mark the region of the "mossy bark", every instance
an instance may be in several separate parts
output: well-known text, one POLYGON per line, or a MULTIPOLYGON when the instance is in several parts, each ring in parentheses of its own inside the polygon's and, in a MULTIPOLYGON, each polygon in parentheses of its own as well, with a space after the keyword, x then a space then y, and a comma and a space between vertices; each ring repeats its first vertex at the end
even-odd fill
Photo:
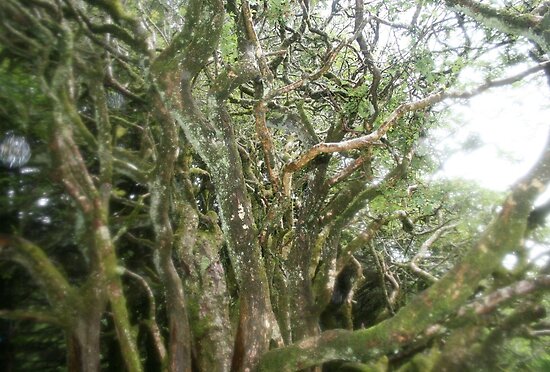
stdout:
POLYGON ((505 255, 515 249, 523 239, 528 214, 535 199, 543 190, 545 185, 550 179, 550 138, 544 153, 534 168, 514 186, 513 190, 503 204, 501 212, 465 256, 443 277, 429 288, 415 297, 393 317, 368 329, 353 331, 336 330, 324 332, 318 337, 307 339, 287 347, 268 352, 262 359, 260 365, 260 371, 292 371, 317 365, 330 360, 367 361, 376 358, 410 342, 425 329, 452 314, 472 295, 479 282, 496 269, 505 255))

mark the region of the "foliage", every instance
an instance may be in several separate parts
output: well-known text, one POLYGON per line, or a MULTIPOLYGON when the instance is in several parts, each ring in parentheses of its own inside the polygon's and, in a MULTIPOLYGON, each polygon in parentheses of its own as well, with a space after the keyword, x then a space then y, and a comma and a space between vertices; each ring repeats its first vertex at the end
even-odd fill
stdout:
MULTIPOLYGON (((443 101, 450 105, 499 86, 515 84, 536 73, 550 78, 548 2, 524 1, 491 6, 471 1, 340 1, 102 0, 3 0, 0 4, 0 154, 3 166, 0 170, 0 363, 5 370, 152 371, 300 370, 322 365, 325 370, 545 369, 549 356, 543 346, 549 335, 544 318, 548 305, 548 256, 532 260, 527 247, 548 244, 548 228, 527 224, 535 200, 550 179, 550 148, 506 196, 463 181, 436 178, 440 157, 428 139, 444 125, 443 101), (464 69, 475 69, 484 83, 476 85, 462 81, 464 69), (501 264, 509 254, 519 258, 512 269, 501 264)), ((548 211, 540 206, 535 210, 543 221, 548 211)), ((477 138, 466 145, 479 146, 477 138)))

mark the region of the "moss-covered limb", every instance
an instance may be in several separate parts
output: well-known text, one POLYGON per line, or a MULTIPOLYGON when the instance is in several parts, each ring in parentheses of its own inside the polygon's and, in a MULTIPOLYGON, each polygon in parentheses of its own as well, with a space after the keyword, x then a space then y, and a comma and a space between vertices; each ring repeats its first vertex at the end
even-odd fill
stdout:
POLYGON ((159 267, 166 288, 167 302, 167 307, 170 335, 168 350, 168 369, 172 371, 191 371, 191 333, 189 323, 189 318, 186 298, 185 298, 183 285, 172 260, 171 256, 168 256, 168 251, 159 251, 160 258, 159 267))
POLYGON ((67 125, 67 117, 55 107, 53 113, 55 126, 52 132, 51 147, 61 176, 61 180, 67 191, 79 206, 82 211, 86 214, 90 213, 94 208, 93 201, 97 196, 98 192, 86 167, 80 151, 74 141, 72 134, 72 128, 67 125))
POLYGON ((350 362, 344 363, 340 365, 338 371, 343 372, 384 372, 388 371, 388 358, 384 356, 375 361, 367 364, 360 363, 354 362, 356 363, 350 362))
POLYGON ((270 132, 266 124, 266 118, 267 106, 265 102, 261 100, 262 90, 260 84, 256 84, 256 94, 260 99, 254 106, 254 113, 256 134, 259 139, 263 149, 265 165, 267 169, 268 176, 275 192, 277 192, 279 188, 279 177, 276 168, 275 158, 273 150, 273 140, 270 132))
MULTIPOLYGON (((76 199, 90 223, 93 234, 91 256, 93 264, 93 269, 97 274, 97 278, 104 278, 118 336, 128 369, 132 371, 141 371, 141 367, 138 353, 135 343, 135 339, 132 333, 124 296, 118 270, 118 265, 109 230, 106 224, 108 217, 108 198, 101 197, 93 183, 79 151, 72 137, 72 133, 66 123, 56 122, 55 136, 53 140, 56 145, 54 148, 59 160, 59 167, 63 176, 63 181, 70 194, 76 199)), ((95 286, 102 287, 103 283, 96 283, 95 286)))
POLYGON ((532 324, 547 317, 546 309, 540 304, 527 303, 522 305, 510 315, 500 324, 492 330, 482 343, 478 351, 477 355, 473 355, 473 360, 482 362, 488 370, 495 369, 498 361, 498 357, 501 345, 512 336, 512 337, 521 335, 524 331, 522 326, 532 324))
POLYGON ((341 232, 332 230, 329 228, 324 228, 318 235, 312 249, 312 256, 310 264, 309 273, 312 283, 313 298, 315 299, 318 309, 322 309, 329 302, 331 294, 331 284, 334 283, 334 279, 336 272, 336 259, 338 252, 338 244, 341 236, 341 232))
POLYGON ((61 318, 51 313, 46 311, 28 310, 0 310, 0 319, 21 320, 27 320, 39 322, 53 324, 51 325, 63 326, 64 324, 61 318))
MULTIPOLYGON (((359 361, 359 358, 354 356, 351 348, 346 349, 346 339, 353 334, 351 331, 343 330, 331 330, 322 333, 320 336, 300 341, 283 348, 270 351, 263 356, 258 367, 258 371, 265 372, 273 371, 284 372, 291 372, 304 369, 312 366, 319 365, 325 361, 338 360, 359 361)), ((364 350, 368 349, 363 346, 364 350)))
MULTIPOLYGON (((240 307, 241 307, 240 332, 237 336, 237 343, 233 369, 253 368, 263 351, 268 349, 269 339, 276 324, 270 307, 265 269, 263 268, 251 203, 248 196, 243 174, 242 165, 230 119, 222 104, 212 97, 208 100, 208 118, 199 110, 191 93, 191 87, 185 78, 182 85, 181 95, 166 95, 164 101, 170 109, 170 112, 184 130, 186 137, 208 166, 215 187, 220 210, 220 217, 231 256, 232 263, 237 273, 241 290, 240 307)), ((171 89, 170 84, 179 81, 168 76, 180 76, 176 73, 165 75, 160 85, 166 88, 165 93, 180 93, 171 89)))
POLYGON ((550 40, 544 38, 543 34, 545 30, 540 28, 541 18, 530 14, 516 14, 504 9, 497 9, 489 5, 482 4, 478 1, 466 0, 446 0, 446 4, 452 8, 467 14, 487 27, 491 27, 508 34, 525 36, 536 43, 548 53, 550 50, 550 40))
MULTIPOLYGON (((60 22, 60 28, 63 35, 59 39, 60 61, 50 80, 43 79, 43 88, 51 103, 53 112, 52 135, 51 141, 52 148, 63 183, 66 189, 80 207, 90 225, 91 241, 90 257, 94 274, 89 281, 91 297, 105 289, 110 303, 116 328, 122 351, 128 370, 141 372, 141 364, 133 333, 131 327, 118 269, 118 264, 113 244, 107 224, 108 218, 108 197, 102 197, 95 186, 81 153, 74 140, 72 128, 74 124, 71 119, 71 115, 67 111, 67 102, 70 102, 70 92, 75 83, 72 72, 73 52, 72 34, 65 22, 60 22)), ((84 302, 93 300, 95 298, 84 298, 84 302)), ((98 324, 88 324, 87 327, 96 327, 98 324)), ((100 308, 98 312, 104 310, 100 308)))
POLYGON ((458 370, 470 370, 479 368, 481 362, 474 357, 479 353, 479 341, 484 338, 485 329, 480 324, 469 324, 464 327, 454 330, 447 339, 443 348, 441 351, 434 349, 428 355, 424 354, 420 354, 414 357, 411 362, 413 363, 417 360, 422 360, 424 366, 426 371, 439 371, 443 369, 458 370), (421 359, 417 357, 421 355, 421 359))
POLYGON ((147 161, 149 159, 144 159, 140 157, 135 153, 119 147, 113 147, 113 167, 115 172, 126 176, 140 184, 146 184, 150 181, 153 171, 153 164, 147 161))
POLYGON ((172 254, 175 241, 171 219, 171 206, 174 194, 172 188, 175 165, 179 150, 178 135, 178 128, 175 122, 166 109, 159 95, 155 93, 154 100, 155 114, 160 125, 161 132, 158 150, 158 165, 155 171, 153 180, 149 185, 151 197, 150 215, 156 239, 156 254, 159 259, 157 267, 166 289, 167 311, 170 335, 168 349, 168 369, 174 371, 191 371, 191 335, 187 305, 182 281, 177 272, 173 262, 172 254))
MULTIPOLYGON (((441 370, 441 369, 434 369, 434 366, 438 361, 440 357, 440 352, 437 347, 433 347, 425 352, 419 352, 413 356, 411 360, 410 360, 400 367, 397 371, 400 372, 427 372, 431 371, 435 372, 441 370)), ((442 366, 443 370, 450 370, 442 366)), ((463 334, 463 337, 467 337, 467 334, 463 334)), ((457 355, 461 350, 457 350, 457 355)), ((450 369, 453 370, 461 370, 459 369, 450 369)), ((470 340, 473 342, 474 340, 470 340)))
POLYGON ((430 368, 424 370, 429 371, 440 371, 445 369, 458 370, 493 370, 498 369, 499 354, 503 343, 524 332, 523 326, 537 321, 545 317, 546 313, 544 307, 531 303, 522 305, 489 332, 484 326, 473 323, 453 331, 441 351, 436 357, 431 359, 432 363, 430 368))
POLYGON ((544 290, 550 288, 550 275, 541 275, 534 278, 529 278, 515 283, 511 285, 497 290, 475 301, 460 308, 458 312, 459 317, 469 319, 480 315, 489 313, 493 311, 503 304, 515 298, 525 296, 531 293, 544 290))
POLYGON ((262 51, 259 41, 255 32, 250 10, 249 6, 247 1, 242 1, 242 12, 234 16, 237 29, 237 37, 239 53, 239 58, 236 63, 228 67, 217 76, 210 89, 210 93, 220 101, 227 99, 232 91, 242 84, 254 79, 262 78, 272 81, 273 77, 262 51))
MULTIPOLYGON (((106 225, 102 224, 101 218, 95 218, 94 225, 94 248, 98 253, 98 260, 97 275, 104 278, 105 282, 106 295, 110 304, 118 340, 126 367, 131 372, 142 372, 142 367, 136 343, 136 336, 130 321, 121 279, 120 276, 121 272, 118 266, 118 262, 112 242, 109 231, 106 225)), ((104 213, 98 212, 99 216, 104 213)))
POLYGON ((124 274, 128 276, 139 283, 139 284, 143 289, 148 299, 149 304, 148 317, 144 322, 151 334, 158 356, 161 361, 161 365, 165 366, 167 353, 162 335, 156 319, 156 302, 154 294, 146 279, 140 275, 125 268, 124 274))
POLYGON ((98 192, 89 173, 78 147, 74 140, 73 133, 73 127, 78 127, 79 123, 74 123, 74 108, 71 102, 70 94, 75 84, 72 67, 73 57, 73 34, 65 23, 61 21, 60 26, 63 36, 59 42, 60 54, 60 61, 49 82, 45 76, 42 81, 42 89, 49 99, 52 107, 52 117, 51 146, 62 181, 67 191, 86 215, 94 209, 93 200, 97 198, 98 192))
POLYGON ((319 364, 323 362, 338 359, 351 361, 368 360, 411 342, 416 336, 430 325, 441 320, 458 309, 474 291, 480 280, 487 276, 497 268, 505 255, 515 249, 523 238, 527 218, 534 200, 544 189, 545 184, 550 181, 550 141, 548 141, 545 151, 533 169, 523 178, 515 184, 511 193, 503 204, 501 212, 465 256, 450 271, 431 287, 414 298, 393 317, 368 329, 340 334, 336 333, 323 333, 319 337, 308 339, 281 349, 270 351, 261 359, 260 370, 267 371, 288 371, 300 369, 319 364))
POLYGON ((131 12, 127 12, 119 0, 84 0, 91 6, 99 8, 110 16, 109 21, 102 24, 95 24, 87 15, 89 12, 84 3, 71 0, 63 0, 66 6, 65 11, 65 15, 69 18, 75 19, 83 28, 94 42, 102 44, 101 39, 98 35, 109 34, 115 38, 123 41, 135 51, 139 53, 150 55, 152 49, 148 40, 149 36, 145 33, 145 28, 140 20, 135 17, 131 12))
POLYGON ((257 53, 252 52, 260 46, 256 47, 250 39, 245 29, 244 20, 245 16, 236 16, 235 20, 237 31, 237 36, 239 55, 239 59, 233 64, 226 67, 215 79, 210 88, 210 94, 216 97, 220 101, 226 100, 234 89, 243 84, 254 79, 260 79, 262 75, 262 71, 259 67, 257 61, 258 57, 257 53))
POLYGON ((248 56, 248 58, 244 57, 239 60, 236 64, 230 66, 219 74, 211 87, 211 93, 219 100, 226 100, 232 91, 242 84, 247 82, 259 76, 259 71, 256 65, 256 63, 252 56, 248 56))
MULTIPOLYGON (((307 187, 304 194, 304 201, 296 219, 294 234, 290 252, 286 264, 289 269, 288 288, 290 299, 290 314, 292 333, 292 339, 295 341, 318 334, 318 317, 324 306, 317 306, 324 303, 321 299, 322 295, 319 291, 320 287, 314 288, 312 284, 312 277, 314 273, 313 266, 317 266, 320 252, 324 263, 321 268, 322 271, 317 284, 322 284, 320 280, 329 280, 329 272, 334 269, 335 256, 339 239, 339 231, 327 232, 322 232, 322 225, 319 220, 328 190, 324 186, 331 156, 324 155, 310 165, 307 187), (328 232, 330 234, 327 240, 323 241, 322 235, 326 237, 328 232), (321 295, 317 299, 315 295, 321 295)), ((327 134, 327 138, 340 137, 341 133, 332 130, 327 134)))
POLYGON ((350 182, 348 186, 338 193, 328 204, 324 209, 320 220, 323 225, 333 224, 333 228, 342 228, 355 216, 358 211, 362 209, 367 202, 371 201, 375 198, 383 195, 384 191, 394 186, 397 182, 405 177, 413 154, 411 150, 394 169, 389 172, 380 183, 367 187, 364 186, 364 182, 360 181, 350 182))
MULTIPOLYGON (((188 3, 183 30, 175 36, 172 42, 158 57, 152 64, 151 70, 155 84, 163 104, 173 117, 183 129, 187 138, 203 159, 205 155, 204 150, 209 148, 216 136, 214 127, 196 105, 192 92, 192 80, 202 69, 217 46, 221 34, 224 17, 223 2, 218 0, 193 0, 188 3), (200 145, 197 141, 201 141, 200 145)), ((215 106, 215 99, 212 95, 208 104, 215 106)), ((207 107, 208 111, 215 113, 215 107, 207 107)))
POLYGON ((103 72, 104 68, 103 63, 97 60, 89 80, 90 91, 95 110, 95 120, 97 128, 98 148, 98 155, 100 164, 99 175, 99 181, 102 187, 107 189, 106 195, 102 195, 105 199, 102 203, 107 206, 110 195, 110 190, 112 186, 113 166, 113 157, 112 150, 113 144, 111 123, 110 121, 105 90, 103 84, 103 72))
POLYGON ((273 75, 268 65, 267 60, 262 50, 262 48, 254 27, 254 23, 252 17, 252 12, 250 8, 248 0, 243 0, 241 7, 242 13, 242 17, 244 25, 245 33, 248 39, 255 49, 255 54, 258 64, 261 73, 264 79, 268 81, 273 81, 273 75))
POLYGON ((84 144, 90 148, 97 148, 97 140, 93 134, 89 130, 75 107, 68 97, 62 100, 62 104, 65 112, 71 120, 78 139, 80 144, 84 144))
POLYGON ((387 224, 394 218, 396 218, 395 214, 384 217, 377 218, 368 225, 366 230, 360 233, 343 248, 339 255, 337 267, 343 267, 346 262, 350 259, 355 252, 369 243, 373 239, 376 234, 383 226, 387 224))
MULTIPOLYGON (((162 183, 163 176, 171 178, 172 163, 167 164, 168 170, 159 168, 159 173, 156 180, 151 188, 152 201, 150 209, 156 236, 156 253, 159 258, 158 269, 166 288, 167 298, 167 308, 170 337, 168 347, 168 370, 191 371, 191 335, 187 305, 182 281, 177 272, 172 259, 172 252, 174 243, 174 238, 170 221, 170 202, 171 194, 169 190, 170 178, 167 184, 162 183)), ((165 149, 170 152, 170 148, 165 149)))
POLYGON ((0 257, 6 258, 17 262, 24 266, 31 275, 40 285, 44 287, 50 303, 54 308, 64 306, 73 289, 70 285, 64 273, 54 264, 40 247, 25 239, 18 237, 1 234, 0 237, 0 257))
POLYGON ((92 234, 90 256, 95 277, 99 278, 99 282, 91 284, 100 290, 106 288, 114 319, 116 329, 127 367, 131 371, 142 371, 134 336, 132 332, 118 269, 118 264, 113 244, 107 224, 108 218, 108 192, 106 197, 101 195, 95 186, 78 147, 74 141, 70 117, 67 113, 65 107, 60 101, 69 99, 68 87, 72 82, 70 64, 70 35, 67 35, 69 39, 66 43, 66 63, 59 66, 52 80, 51 87, 48 91, 53 106, 54 118, 52 136, 53 149, 64 184, 67 190, 79 205, 88 220, 92 234))
MULTIPOLYGON (((176 212, 178 219, 175 225, 176 226, 174 246, 174 251, 180 262, 182 262, 188 275, 194 275, 190 268, 194 258, 194 253, 193 251, 197 237, 199 222, 199 216, 195 205, 184 199, 178 200, 176 212)), ((186 183, 187 183, 186 187, 193 188, 189 179, 186 183)), ((191 281, 197 280, 192 276, 191 281)))
POLYGON ((114 36, 114 37, 123 41, 135 50, 140 51, 147 52, 147 45, 141 40, 134 38, 130 32, 123 28, 115 24, 108 24, 96 25, 88 21, 87 24, 91 32, 99 34, 108 34, 114 36))
POLYGON ((319 294, 312 285, 312 277, 314 273, 312 266, 317 266, 320 254, 323 258, 325 265, 321 267, 323 271, 321 276, 332 269, 339 237, 338 233, 329 236, 327 231, 322 232, 322 226, 319 222, 319 217, 326 195, 327 191, 324 187, 330 156, 325 156, 312 163, 304 195, 304 201, 296 219, 294 234, 291 247, 286 264, 289 269, 288 288, 290 299, 290 314, 292 333, 292 339, 295 341, 318 334, 318 316, 323 308, 317 307, 315 295, 319 294), (328 240, 322 240, 328 236, 328 240))
POLYGON ((11 0, 4 0, 0 7, 3 18, 2 28, 9 33, 11 37, 3 37, 3 41, 10 47, 15 46, 14 50, 26 51, 21 55, 27 58, 32 59, 36 58, 36 52, 45 59, 48 51, 55 42, 57 27, 57 23, 51 19, 42 11, 36 8, 31 8, 19 1, 11 0), (30 49, 17 47, 18 43, 27 44, 30 49), (25 53, 31 50, 30 54, 25 53), (11 41, 15 41, 14 45, 11 41))
POLYGON ((115 21, 128 20, 132 17, 126 12, 122 3, 118 0, 86 0, 90 5, 99 7, 107 12, 115 21))
POLYGON ((238 61, 221 72, 213 83, 210 90, 213 95, 219 100, 225 100, 234 89, 240 85, 250 80, 263 78, 269 81, 273 80, 272 74, 268 66, 259 41, 254 28, 254 23, 248 1, 242 1, 240 12, 237 8, 236 2, 232 1, 228 5, 229 12, 233 15, 237 36, 237 45, 239 53, 238 61))
POLYGON ((216 47, 221 33, 225 12, 223 6, 223 1, 217 0, 190 0, 187 6, 183 30, 175 36, 171 44, 161 53, 152 66, 152 70, 153 74, 158 76, 165 75, 170 72, 177 72, 178 76, 177 82, 181 78, 188 81, 194 78, 202 69, 216 47))

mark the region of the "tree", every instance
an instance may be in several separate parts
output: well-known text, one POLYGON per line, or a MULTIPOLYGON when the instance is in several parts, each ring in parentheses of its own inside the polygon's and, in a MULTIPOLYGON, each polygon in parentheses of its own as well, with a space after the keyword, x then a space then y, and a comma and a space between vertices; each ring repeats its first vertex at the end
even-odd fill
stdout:
MULTIPOLYGON (((525 239, 547 239, 539 230, 526 229, 533 202, 550 180, 550 144, 532 169, 514 185, 496 213, 494 207, 501 197, 474 188, 427 180, 437 167, 437 157, 431 151, 418 152, 432 128, 442 124, 439 102, 455 102, 542 72, 550 78, 548 4, 537 1, 507 3, 499 9, 469 1, 355 2, 176 0, 151 1, 87 0, 3 0, 0 7, 2 125, 11 131, 2 144, 5 220, 0 241, 4 292, 0 316, 39 336, 22 338, 18 344, 30 346, 57 332, 48 347, 65 352, 69 370, 268 371, 289 371, 324 365, 324 369, 434 369, 468 367, 474 361, 488 369, 500 363, 493 356, 505 342, 527 336, 539 340, 544 334, 542 291, 550 286, 550 277, 526 257, 525 239), (487 82, 477 86, 462 86, 459 73, 495 49, 500 58, 480 69, 487 82), (513 252, 524 258, 512 272, 502 268, 502 258, 513 252), (511 75, 506 67, 527 64, 521 73, 511 75), (34 155, 26 166, 29 148, 34 155)), ((60 360, 42 355, 25 363, 29 369, 56 369, 60 360)), ((17 354, 4 352, 13 361, 17 354)))

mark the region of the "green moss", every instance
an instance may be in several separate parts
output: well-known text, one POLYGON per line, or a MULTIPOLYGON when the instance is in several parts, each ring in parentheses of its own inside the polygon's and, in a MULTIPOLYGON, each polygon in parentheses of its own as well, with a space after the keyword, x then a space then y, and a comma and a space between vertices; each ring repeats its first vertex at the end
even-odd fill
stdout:
POLYGON ((106 11, 112 16, 115 21, 126 20, 130 20, 133 18, 128 14, 126 13, 122 4, 119 0, 96 0, 94 1, 90 0, 86 0, 90 3, 106 11))
POLYGON ((440 352, 437 348, 433 348, 427 353, 420 353, 414 356, 412 360, 407 363, 398 370, 400 372, 421 372, 432 371, 434 367, 438 361, 440 356, 440 352))

